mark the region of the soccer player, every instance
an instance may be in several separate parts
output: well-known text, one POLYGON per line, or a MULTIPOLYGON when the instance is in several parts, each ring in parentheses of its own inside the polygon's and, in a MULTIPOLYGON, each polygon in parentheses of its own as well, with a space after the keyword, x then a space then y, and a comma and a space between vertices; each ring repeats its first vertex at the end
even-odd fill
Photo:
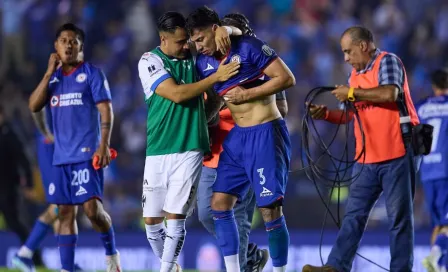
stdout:
POLYGON ((282 205, 288 177, 290 158, 290 142, 288 130, 275 102, 275 94, 294 85, 295 79, 290 70, 269 46, 257 38, 249 36, 241 36, 232 41, 231 50, 224 57, 217 49, 214 37, 220 21, 217 13, 207 7, 201 7, 190 14, 187 20, 187 28, 200 53, 196 65, 201 78, 206 78, 212 75, 223 58, 241 65, 239 74, 225 82, 213 85, 215 92, 223 96, 235 122, 235 126, 225 138, 219 160, 216 180, 213 186, 211 205, 215 226, 216 236, 224 256, 226 269, 230 272, 240 272, 238 232, 233 209, 236 202, 242 200, 251 186, 255 193, 257 205, 261 212, 269 238, 269 249, 275 272, 286 270, 289 241, 289 236, 282 210, 282 205))
POLYGON ((110 92, 107 80, 100 69, 87 62, 81 61, 80 54, 83 50, 84 32, 73 24, 68 23, 61 26, 57 31, 54 44, 56 53, 51 54, 47 71, 39 84, 30 97, 29 106, 32 112, 41 111, 45 105, 50 106, 53 123, 53 129, 55 140, 53 163, 56 167, 60 176, 54 176, 48 187, 48 203, 58 204, 58 214, 60 222, 58 241, 62 267, 62 271, 73 271, 75 249, 77 240, 76 205, 82 205, 85 212, 95 230, 101 233, 101 238, 106 251, 107 271, 121 272, 119 254, 115 247, 114 231, 110 217, 104 209, 101 200, 103 193, 103 168, 109 164, 111 159, 109 147, 113 118, 110 92), (95 170, 91 162, 97 156, 100 169, 95 170), (62 63, 61 67, 57 69, 58 63, 62 63))
MULTIPOLYGON (((196 203, 196 193, 201 172, 204 154, 209 152, 209 142, 207 128, 207 121, 202 94, 209 89, 216 83, 224 81, 238 73, 239 64, 235 63, 220 66, 217 72, 209 78, 196 82, 195 59, 191 53, 183 15, 177 12, 168 12, 159 17, 157 25, 161 42, 160 46, 143 54, 138 64, 139 75, 145 95, 145 100, 148 108, 147 129, 147 144, 142 197, 143 215, 145 221, 147 237, 155 255, 161 259, 161 272, 180 271, 177 259, 183 245, 186 233, 185 226, 185 220, 191 213, 196 203), (166 218, 166 227, 164 222, 166 218)), ((219 41, 227 39, 229 35, 225 27, 220 30, 223 38, 219 41)))
MULTIPOLYGON (((216 178, 216 170, 219 159, 219 155, 223 149, 222 144, 229 131, 234 127, 234 122, 228 108, 225 107, 218 112, 219 124, 208 127, 211 140, 211 146, 212 156, 205 159, 201 177, 198 189, 198 213, 199 219, 206 229, 213 235, 215 235, 214 223, 210 204, 213 191, 212 188, 216 178)), ((249 189, 248 193, 244 196, 241 202, 235 205, 234 213, 237 223, 239 235, 239 245, 240 243, 239 254, 241 271, 262 271, 269 257, 267 249, 259 249, 255 243, 248 244, 253 215, 256 205, 255 195, 252 189, 249 189)), ((223 26, 232 26, 236 27, 242 31, 243 35, 256 36, 249 24, 249 20, 244 15, 237 13, 225 15, 221 21, 223 26)), ((287 112, 287 106, 285 92, 276 93, 276 103, 283 118, 287 112)))
MULTIPOLYGON (((37 142, 37 153, 39 166, 44 190, 48 200, 49 185, 49 181, 53 179, 53 175, 58 177, 57 170, 52 164, 54 149, 54 137, 52 132, 51 119, 51 113, 49 108, 45 107, 42 111, 33 113, 33 119, 38 129, 37 142), (55 170, 57 174, 53 174, 55 170)), ((22 245, 17 254, 13 257, 12 262, 13 266, 19 269, 23 272, 28 272, 35 271, 35 266, 32 259, 35 252, 39 248, 41 243, 47 234, 52 228, 53 224, 55 224, 55 231, 57 234, 57 205, 51 203, 44 212, 39 217, 36 221, 34 226, 24 245, 22 245)), ((81 271, 81 268, 75 264, 75 271, 81 271)))
POLYGON ((430 211, 433 228, 433 235, 431 239, 431 251, 428 257, 423 260, 423 264, 428 271, 447 271, 448 267, 448 263, 446 258, 448 247, 448 170, 447 166, 448 154, 448 143, 446 137, 448 134, 448 71, 441 69, 432 73, 431 78, 432 87, 434 91, 434 96, 427 98, 416 105, 417 113, 421 122, 429 124, 434 127, 431 153, 423 158, 420 170, 425 196, 426 202, 430 211))

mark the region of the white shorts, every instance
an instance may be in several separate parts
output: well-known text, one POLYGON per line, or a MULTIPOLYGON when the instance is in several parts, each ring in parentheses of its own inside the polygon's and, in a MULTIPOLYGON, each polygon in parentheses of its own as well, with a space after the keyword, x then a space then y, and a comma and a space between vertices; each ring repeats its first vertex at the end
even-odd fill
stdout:
POLYGON ((192 214, 196 201, 197 188, 201 176, 203 160, 203 153, 198 151, 186 151, 188 152, 163 155, 149 156, 146 157, 144 173, 143 190, 142 199, 143 217, 165 217, 166 213, 175 214, 180 214, 188 216, 192 214))

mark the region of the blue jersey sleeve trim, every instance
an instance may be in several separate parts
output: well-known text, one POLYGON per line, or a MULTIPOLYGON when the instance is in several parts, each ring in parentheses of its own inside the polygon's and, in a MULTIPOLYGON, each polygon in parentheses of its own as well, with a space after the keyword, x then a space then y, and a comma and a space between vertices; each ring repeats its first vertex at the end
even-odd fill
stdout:
POLYGON ((154 92, 155 92, 157 87, 164 81, 169 78, 171 78, 171 75, 170 74, 166 74, 164 75, 159 78, 152 84, 150 89, 154 92))

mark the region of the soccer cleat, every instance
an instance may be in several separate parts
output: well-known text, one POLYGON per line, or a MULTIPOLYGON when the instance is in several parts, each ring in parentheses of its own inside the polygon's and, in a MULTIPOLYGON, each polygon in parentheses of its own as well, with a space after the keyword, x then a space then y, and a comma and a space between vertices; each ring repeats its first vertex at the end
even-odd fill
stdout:
POLYGON ((28 258, 21 257, 16 254, 13 258, 12 260, 12 264, 14 268, 18 269, 22 272, 36 272, 35 267, 33 262, 32 259, 28 258))
POLYGON ((302 272, 338 272, 335 268, 326 265, 321 267, 322 266, 319 266, 305 265, 302 270, 302 272))
POLYGON ((422 264, 427 271, 428 272, 441 272, 441 270, 439 267, 438 263, 438 259, 433 255, 429 255, 422 260, 422 264))
POLYGON ((106 257, 106 261, 107 267, 106 272, 121 272, 120 255, 118 251, 117 252, 115 255, 107 256, 106 257))
POLYGON ((261 272, 269 259, 269 254, 268 250, 264 249, 256 249, 255 255, 252 260, 248 260, 247 264, 246 265, 245 272, 261 272))
POLYGON ((182 272, 183 271, 180 265, 176 263, 176 266, 172 268, 171 272, 182 272))

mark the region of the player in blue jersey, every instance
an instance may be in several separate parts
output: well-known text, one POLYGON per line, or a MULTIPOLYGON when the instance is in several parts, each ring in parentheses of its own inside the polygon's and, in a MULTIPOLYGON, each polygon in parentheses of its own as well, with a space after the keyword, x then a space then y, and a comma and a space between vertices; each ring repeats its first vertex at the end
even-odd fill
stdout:
MULTIPOLYGON (((239 245, 238 233, 233 210, 234 204, 244 198, 251 185, 255 193, 257 205, 261 212, 269 238, 269 249, 275 272, 286 271, 289 241, 289 236, 282 210, 282 206, 287 182, 290 159, 290 141, 288 131, 275 102, 275 94, 294 85, 295 79, 290 70, 269 46, 257 38, 249 36, 243 36, 232 39, 231 49, 227 54, 227 60, 241 63, 239 72, 237 75, 225 82, 215 84, 214 91, 223 96, 236 124, 225 139, 217 170, 217 177, 213 187, 211 205, 215 226, 216 236, 225 260, 225 264, 227 272, 240 272, 238 251, 239 245)), ((224 56, 218 51, 214 38, 216 29, 221 23, 216 12, 206 7, 201 7, 190 14, 187 20, 187 26, 191 39, 200 53, 196 62, 198 73, 202 79, 215 72, 224 56)))
POLYGON ((103 193, 103 168, 109 164, 111 159, 109 147, 113 118, 110 92, 107 80, 100 69, 87 62, 81 61, 85 33, 73 24, 65 24, 58 29, 54 45, 57 53, 51 54, 47 71, 39 84, 32 94, 29 100, 29 107, 32 112, 38 112, 47 104, 51 109, 55 142, 53 164, 58 170, 59 177, 52 179, 48 187, 48 202, 58 206, 60 224, 58 241, 62 266, 62 271, 74 271, 74 254, 77 240, 76 205, 82 205, 85 213, 90 220, 94 229, 101 233, 101 238, 106 251, 107 271, 121 272, 119 255, 115 247, 115 239, 111 219, 104 209, 101 200, 103 193), (95 170, 92 164, 93 157, 98 157, 100 169, 95 170), (60 62, 62 67, 57 68, 60 62))
POLYGON ((417 104, 416 109, 421 122, 434 126, 431 153, 424 157, 420 168, 421 178, 425 195, 426 202, 430 212, 433 228, 433 234, 431 238, 431 251, 428 257, 423 260, 423 264, 428 271, 447 271, 448 267, 448 260, 447 256, 448 246, 448 137, 448 70, 437 70, 431 76, 431 81, 434 92, 434 95, 417 104))

